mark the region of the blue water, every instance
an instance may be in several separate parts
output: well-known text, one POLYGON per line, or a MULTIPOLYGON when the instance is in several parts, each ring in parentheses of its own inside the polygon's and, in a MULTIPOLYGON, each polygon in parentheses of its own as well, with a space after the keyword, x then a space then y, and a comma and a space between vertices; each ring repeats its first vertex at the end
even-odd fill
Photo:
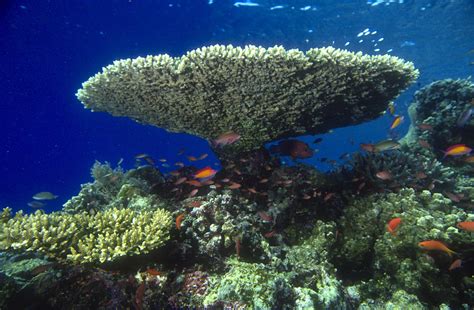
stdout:
MULTIPOLYGON (((206 141, 184 134, 168 133, 162 129, 138 124, 126 118, 116 118, 104 113, 93 113, 83 108, 74 95, 82 82, 116 59, 163 53, 178 56, 189 50, 210 44, 261 45, 266 47, 277 45, 304 50, 328 45, 371 54, 389 53, 413 62, 421 72, 420 80, 396 100, 398 113, 405 114, 415 90, 432 81, 444 78, 464 78, 474 73, 474 66, 468 65, 474 58, 468 51, 474 49, 474 2, 469 0, 435 1, 413 0, 373 6, 366 1, 255 1, 259 6, 235 6, 233 1, 223 0, 153 1, 149 0, 109 1, 78 0, 68 1, 0 1, 0 207, 10 206, 15 210, 28 210, 27 203, 37 191, 52 191, 60 197, 49 204, 47 210, 58 210, 64 202, 79 191, 81 183, 90 181, 90 168, 96 159, 114 164, 124 157, 124 167, 133 167, 135 154, 146 152, 154 157, 172 160, 183 146, 192 154, 210 152, 206 141), (369 35, 356 36, 368 28, 369 35)), ((373 142, 386 138, 390 121, 389 117, 383 116, 377 120, 359 126, 344 128, 322 136, 324 141, 315 147, 319 150, 315 157, 302 161, 326 169, 330 168, 318 160, 323 157, 336 159, 343 153, 356 150, 360 142, 373 142)), ((408 120, 396 130, 402 136, 409 125, 408 120)), ((215 163, 215 157, 211 156, 199 166, 215 163)), ((303 137, 310 143, 314 137, 303 137)))

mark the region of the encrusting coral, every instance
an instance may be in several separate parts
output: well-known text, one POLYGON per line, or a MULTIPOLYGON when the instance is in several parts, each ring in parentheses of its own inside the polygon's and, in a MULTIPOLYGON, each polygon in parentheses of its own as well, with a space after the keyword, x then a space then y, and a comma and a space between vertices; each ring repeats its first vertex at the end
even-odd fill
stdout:
POLYGON ((393 99, 418 76, 418 72, 411 63, 392 56, 370 56, 329 47, 309 50, 305 53, 295 49, 287 50, 280 46, 265 48, 253 46, 239 47, 216 45, 193 50, 181 57, 173 58, 167 55, 150 56, 116 61, 88 80, 77 93, 77 97, 86 107, 96 111, 106 111, 115 116, 127 116, 142 123, 155 125, 173 132, 186 132, 207 139, 213 139, 225 132, 233 131, 241 135, 241 140, 226 148, 226 152, 242 151, 255 149, 270 141, 296 135, 324 132, 332 128, 357 124, 377 117, 384 111, 389 101, 393 99))
POLYGON ((169 238, 169 231, 172 226, 172 219, 169 212, 161 209, 137 212, 129 209, 112 209, 92 214, 84 212, 72 215, 58 212, 49 214, 45 214, 40 211, 30 215, 24 215, 18 212, 15 217, 4 223, 0 224, 0 250, 15 249, 23 249, 27 251, 38 251, 59 258, 67 259, 79 263, 99 263, 110 262, 122 257, 149 253, 163 245, 169 238))

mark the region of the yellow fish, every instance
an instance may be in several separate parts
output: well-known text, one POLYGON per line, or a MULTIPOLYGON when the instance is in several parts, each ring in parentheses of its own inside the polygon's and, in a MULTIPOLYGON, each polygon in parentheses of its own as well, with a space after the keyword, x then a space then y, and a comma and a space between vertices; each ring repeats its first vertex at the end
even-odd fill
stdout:
POLYGON ((390 128, 392 130, 399 126, 404 120, 404 117, 402 116, 396 116, 391 125, 390 128))

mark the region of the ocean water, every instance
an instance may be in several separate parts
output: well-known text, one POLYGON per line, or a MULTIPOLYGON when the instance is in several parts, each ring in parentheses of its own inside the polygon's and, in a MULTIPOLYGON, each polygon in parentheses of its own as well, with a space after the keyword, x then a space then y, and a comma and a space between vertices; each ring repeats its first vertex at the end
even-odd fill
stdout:
MULTIPOLYGON (((218 44, 238 46, 255 45, 267 48, 277 45, 302 51, 328 46, 369 55, 388 54, 412 62, 420 72, 418 79, 394 99, 397 114, 404 116, 405 121, 393 131, 388 130, 393 119, 389 113, 359 125, 334 129, 330 132, 295 137, 315 150, 314 156, 293 160, 288 156, 279 158, 283 164, 292 167, 303 164, 325 173, 336 172, 348 154, 360 151, 360 143, 374 143, 390 138, 401 139, 411 126, 407 108, 414 100, 414 93, 432 82, 444 79, 467 79, 474 73, 474 2, 470 0, 340 0, 235 1, 231 0, 201 0, 19 1, 8 0, 0 2, 0 180, 0 206, 27 213, 36 212, 28 204, 36 193, 47 191, 59 196, 47 202, 43 209, 48 213, 62 210, 63 204, 81 191, 81 184, 93 181, 90 170, 95 161, 108 162, 114 167, 120 160, 123 170, 136 168, 136 154, 147 153, 156 161, 156 169, 167 174, 174 168, 164 166, 158 159, 165 159, 171 164, 181 160, 180 150, 186 149, 186 154, 196 156, 207 153, 209 157, 191 164, 197 168, 209 166, 220 169, 220 162, 205 139, 183 133, 171 133, 162 128, 141 124, 130 119, 85 109, 75 95, 82 83, 115 60, 162 54, 178 57, 193 49, 218 44), (312 144, 315 138, 322 138, 322 143, 312 144)), ((472 286, 466 285, 459 289, 459 303, 450 298, 429 303, 431 295, 418 297, 426 307, 437 307, 444 302, 453 308, 469 307, 469 298, 474 290, 472 286)), ((134 286, 128 303, 95 306, 117 308, 161 308, 165 304, 137 303, 134 286)), ((36 303, 32 308, 48 305, 63 309, 64 304, 36 303)), ((454 280, 464 284, 463 276, 472 279, 472 270, 454 280)), ((462 201, 471 205, 465 212, 472 213, 472 198, 468 197, 462 201)), ((127 271, 145 270, 147 265, 138 265, 127 271)), ((258 255, 249 255, 248 262, 256 263, 258 255)), ((473 254, 466 254, 460 258, 469 262, 473 254)), ((195 261, 179 268, 193 268, 195 261)), ((260 306, 241 301, 249 308, 260 306)), ((472 172, 462 178, 472 179, 472 172)), ((280 310, 278 302, 271 307, 280 310)), ((207 114, 196 116, 205 119, 207 114)), ((451 141, 453 145, 463 141, 451 141)))

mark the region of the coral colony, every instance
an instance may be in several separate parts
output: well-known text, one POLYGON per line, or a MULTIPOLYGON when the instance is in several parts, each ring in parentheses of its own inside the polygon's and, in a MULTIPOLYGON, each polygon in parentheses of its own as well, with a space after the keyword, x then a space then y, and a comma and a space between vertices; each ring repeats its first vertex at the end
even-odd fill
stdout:
MULTIPOLYGON (((391 102, 418 77, 418 72, 411 63, 392 56, 366 56, 328 47, 306 51, 254 47, 211 46, 198 49, 178 58, 162 55, 116 61, 88 80, 77 93, 78 99, 89 109, 127 117, 174 132, 184 132, 207 139, 221 161, 222 170, 209 166, 199 169, 193 163, 205 159, 208 155, 182 151, 183 161, 170 162, 159 160, 175 170, 162 174, 151 154, 137 154, 137 168, 126 171, 122 167, 98 162, 92 168, 93 182, 82 185, 81 191, 67 202, 61 211, 47 214, 40 210, 28 215, 4 208, 0 218, 0 262, 4 275, 1 307, 19 307, 26 305, 19 290, 31 290, 30 306, 64 308, 73 303, 81 308, 192 309, 386 309, 467 308, 474 297, 473 265, 474 221, 473 209, 474 185, 471 148, 474 144, 472 113, 474 85, 466 80, 437 81, 419 90, 410 109, 411 126, 408 134, 401 140, 366 141, 359 152, 347 155, 344 163, 325 174, 297 160, 315 155, 308 144, 296 139, 298 135, 323 133, 333 128, 361 123, 376 118, 388 108, 393 118, 390 126, 392 131, 403 121, 391 102), (283 165, 282 157, 295 162, 292 166, 283 165), (268 150, 263 144, 275 142, 268 150)), ((42 192, 36 195, 36 200, 55 199, 54 194, 42 192)))

